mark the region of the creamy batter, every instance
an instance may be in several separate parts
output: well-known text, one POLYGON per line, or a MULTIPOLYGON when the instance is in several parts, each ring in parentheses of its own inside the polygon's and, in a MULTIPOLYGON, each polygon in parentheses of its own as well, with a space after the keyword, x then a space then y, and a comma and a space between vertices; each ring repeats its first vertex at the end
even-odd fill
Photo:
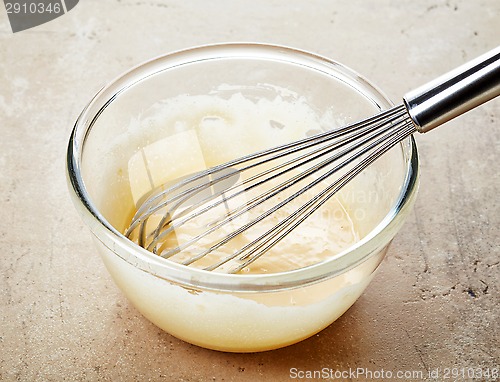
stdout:
MULTIPOLYGON (((149 191, 165 183, 173 183, 180 178, 226 161, 282 143, 294 141, 338 124, 329 113, 320 117, 299 97, 293 97, 283 91, 275 99, 250 100, 238 92, 227 99, 216 95, 189 96, 184 95, 169 99, 155 105, 143 115, 140 121, 136 121, 137 131, 141 131, 142 141, 137 143, 140 148, 129 160, 127 170, 134 202, 139 205, 149 191), (144 129, 151 131, 144 135, 144 129)), ((339 253, 360 239, 356 228, 345 206, 336 198, 332 198, 284 239, 257 261, 240 271, 244 273, 270 273, 296 269, 319 262, 339 253)), ((182 245, 207 229, 215 218, 222 216, 229 210, 246 203, 264 190, 279 184, 283 177, 226 202, 217 208, 186 223, 162 240, 164 250, 182 245)), ((192 264, 192 266, 203 268, 237 251, 285 218, 314 195, 306 194, 283 207, 274 214, 238 236, 206 257, 192 264)), ((185 249, 170 259, 181 262, 202 252, 239 227, 255 218, 296 190, 292 188, 285 193, 278 194, 271 200, 245 214, 185 249)), ((165 212, 161 210, 149 220, 148 231, 152 231, 165 212)), ((217 270, 224 272, 238 264, 230 262, 217 270)), ((260 167, 244 175, 248 177, 264 169, 260 167)), ((138 229, 131 238, 136 241, 138 229)), ((296 172, 286 176, 292 177, 296 172)), ((240 182, 245 178, 240 176, 240 182)))

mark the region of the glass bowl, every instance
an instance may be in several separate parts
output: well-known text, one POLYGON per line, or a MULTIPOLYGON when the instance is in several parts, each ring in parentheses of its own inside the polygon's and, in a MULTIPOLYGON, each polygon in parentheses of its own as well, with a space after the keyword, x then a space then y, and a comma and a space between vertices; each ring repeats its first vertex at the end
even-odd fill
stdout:
MULTIPOLYGON (((250 352, 274 349, 301 341, 328 326, 346 311, 358 298, 369 283, 385 255, 391 241, 404 222, 414 202, 417 188, 418 160, 415 143, 412 137, 397 145, 344 188, 339 195, 356 218, 361 240, 340 253, 316 264, 290 271, 265 274, 228 274, 205 271, 166 260, 138 246, 123 235, 137 198, 146 191, 137 185, 134 176, 148 177, 147 169, 131 171, 131 164, 140 152, 178 128, 177 122, 158 128, 154 113, 164 113, 167 119, 172 108, 161 111, 165 100, 177 97, 217 96, 229 98, 235 94, 242 94, 253 102, 277 97, 299 99, 319 115, 329 112, 340 124, 354 122, 392 106, 390 101, 364 78, 337 62, 309 53, 285 47, 260 44, 221 44, 188 49, 156 58, 132 69, 98 92, 78 117, 70 139, 67 155, 67 173, 70 191, 76 208, 90 229, 104 263, 115 282, 135 307, 149 320, 172 335, 196 345, 221 351, 250 352)), ((174 156, 163 168, 171 168, 188 159, 174 156)), ((196 103, 188 110, 196 114, 196 103)), ((236 149, 233 155, 242 154, 236 149)), ((237 149, 243 141, 234 145, 237 149)))

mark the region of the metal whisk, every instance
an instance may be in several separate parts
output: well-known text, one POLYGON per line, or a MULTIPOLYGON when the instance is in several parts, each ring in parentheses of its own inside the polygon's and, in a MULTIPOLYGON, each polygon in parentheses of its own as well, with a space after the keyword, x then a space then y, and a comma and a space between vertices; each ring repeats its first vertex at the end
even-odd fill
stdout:
POLYGON ((365 120, 337 129, 328 131, 293 142, 251 154, 205 170, 171 184, 164 185, 152 191, 140 205, 125 234, 129 238, 134 237, 141 246, 165 258, 169 258, 213 235, 223 232, 223 236, 210 241, 209 245, 199 248, 197 253, 180 262, 189 265, 214 253, 246 231, 256 227, 265 219, 279 212, 281 208, 300 197, 306 198, 293 212, 287 214, 277 223, 257 234, 255 238, 228 255, 219 258, 204 269, 213 270, 227 263, 233 264, 227 272, 236 273, 255 261, 291 232, 349 182, 395 145, 416 132, 424 133, 500 94, 500 46, 484 55, 405 95, 403 104, 382 112, 365 120), (186 242, 168 245, 170 238, 181 226, 194 223, 198 229, 186 242), (312 193, 314 187, 321 187, 320 192, 312 193), (253 216, 245 218, 250 211, 256 211, 253 216), (218 215, 213 212, 218 209, 224 212, 218 215))

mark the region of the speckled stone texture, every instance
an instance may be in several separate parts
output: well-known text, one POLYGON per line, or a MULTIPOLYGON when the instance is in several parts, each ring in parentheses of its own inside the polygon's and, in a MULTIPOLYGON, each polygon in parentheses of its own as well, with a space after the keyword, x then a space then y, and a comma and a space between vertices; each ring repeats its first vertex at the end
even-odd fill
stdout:
MULTIPOLYGON (((276 351, 252 354, 228 354, 206 350, 184 343, 153 326, 132 307, 114 285, 93 248, 90 236, 68 198, 65 176, 65 151, 72 125, 84 105, 100 87, 130 67, 159 54, 195 45, 227 41, 258 41, 288 45, 326 55, 347 65, 371 79, 396 101, 410 89, 496 46, 500 41, 500 1, 428 0, 275 1, 127 0, 117 1, 83 0, 65 16, 38 27, 12 35, 5 10, 0 6, 0 381, 286 381, 316 370, 346 371, 359 368, 375 371, 399 371, 421 371, 408 380, 444 380, 444 368, 480 368, 484 371, 499 367, 500 183, 500 100, 494 101, 424 136, 417 136, 421 159, 421 188, 414 212, 394 242, 376 278, 358 302, 340 319, 321 333, 299 344, 276 351)), ((367 380, 348 375, 343 380, 367 380)))

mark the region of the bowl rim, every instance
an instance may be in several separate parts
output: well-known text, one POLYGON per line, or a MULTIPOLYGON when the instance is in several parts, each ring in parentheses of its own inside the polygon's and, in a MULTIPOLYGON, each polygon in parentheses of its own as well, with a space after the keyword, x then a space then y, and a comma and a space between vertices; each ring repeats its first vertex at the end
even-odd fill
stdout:
POLYGON ((258 58, 286 62, 293 58, 302 60, 300 64, 313 69, 344 76, 343 79, 363 88, 362 95, 374 102, 381 110, 393 106, 385 94, 369 81, 355 71, 336 61, 314 53, 281 45, 245 42, 203 45, 176 51, 162 55, 135 66, 99 90, 78 116, 69 139, 66 162, 66 172, 70 193, 74 203, 82 218, 97 239, 111 251, 135 267, 153 275, 189 288, 237 292, 260 292, 281 290, 303 286, 336 276, 349 270, 368 259, 375 251, 387 245, 402 224, 404 219, 396 219, 409 210, 413 204, 418 186, 418 155, 415 141, 412 135, 400 143, 405 160, 405 177, 398 197, 388 213, 371 232, 362 239, 342 252, 324 261, 302 268, 284 272, 265 274, 229 274, 207 271, 182 265, 160 257, 133 243, 107 221, 94 204, 86 188, 81 171, 81 163, 84 145, 96 119, 117 96, 136 83, 159 71, 205 59, 244 58, 258 58))

